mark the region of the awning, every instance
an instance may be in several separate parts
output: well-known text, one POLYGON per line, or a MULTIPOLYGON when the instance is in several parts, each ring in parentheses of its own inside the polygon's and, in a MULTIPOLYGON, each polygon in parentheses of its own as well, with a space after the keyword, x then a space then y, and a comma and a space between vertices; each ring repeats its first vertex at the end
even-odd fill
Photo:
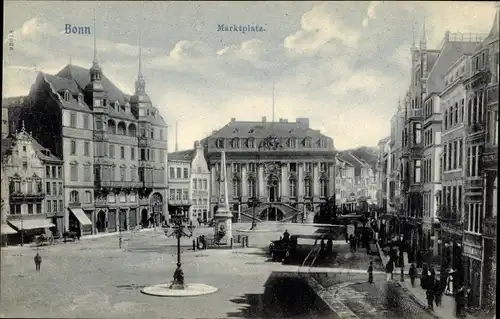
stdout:
POLYGON ((2 235, 14 234, 18 232, 17 231, 13 229, 13 228, 6 224, 3 223, 2 222, 0 231, 2 235))
POLYGON ((9 220, 8 223, 12 226, 19 231, 20 230, 22 229, 26 230, 42 228, 48 228, 55 227, 55 225, 48 220, 46 219, 29 219, 23 220, 19 219, 21 220, 9 220))
POLYGON ((87 217, 84 211, 80 208, 71 208, 68 210, 70 210, 82 225, 92 225, 92 224, 91 220, 87 217))

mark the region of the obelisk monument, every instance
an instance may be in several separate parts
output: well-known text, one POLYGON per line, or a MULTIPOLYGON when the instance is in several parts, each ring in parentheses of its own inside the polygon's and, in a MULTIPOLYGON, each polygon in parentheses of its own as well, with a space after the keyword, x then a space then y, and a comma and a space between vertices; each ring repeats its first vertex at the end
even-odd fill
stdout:
POLYGON ((216 238, 221 230, 225 231, 225 235, 221 240, 227 239, 228 246, 231 242, 232 236, 232 214, 229 208, 229 203, 228 188, 226 172, 226 162, 225 153, 223 150, 221 153, 221 161, 220 180, 219 184, 220 192, 219 191, 220 196, 217 210, 215 214, 215 229, 214 229, 216 238))

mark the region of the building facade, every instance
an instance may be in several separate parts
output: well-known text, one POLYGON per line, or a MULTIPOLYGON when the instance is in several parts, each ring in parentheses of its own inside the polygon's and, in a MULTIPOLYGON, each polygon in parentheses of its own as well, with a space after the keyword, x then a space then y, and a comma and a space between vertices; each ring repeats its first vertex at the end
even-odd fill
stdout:
POLYGON ((378 186, 377 195, 377 201, 379 204, 379 208, 383 209, 385 212, 389 212, 390 208, 388 199, 389 195, 388 193, 389 185, 389 175, 392 170, 390 142, 390 137, 387 137, 379 141, 378 145, 379 149, 379 158, 377 162, 377 182, 378 186))
POLYGON ((341 213, 355 211, 357 205, 355 189, 354 185, 355 175, 354 165, 350 163, 343 159, 337 154, 336 163, 336 171, 335 175, 336 179, 336 192, 335 190, 336 198, 336 203, 341 213))
POLYGON ((279 122, 267 122, 265 116, 261 122, 232 121, 205 139, 202 143, 210 172, 210 209, 213 214, 216 210, 221 196, 219 186, 221 169, 225 169, 229 184, 229 202, 234 215, 239 216, 240 220, 251 220, 255 209, 256 218, 260 220, 299 220, 314 214, 318 209, 319 204, 334 196, 335 188, 335 150, 332 139, 309 127, 309 119, 300 118, 294 123, 281 118, 279 122), (222 150, 225 150, 227 167, 220 168, 222 150))
POLYGON ((398 106, 396 112, 391 119, 391 132, 389 145, 390 149, 390 156, 391 170, 389 170, 388 203, 388 213, 396 213, 400 214, 402 210, 401 196, 401 177, 402 173, 401 156, 404 122, 405 124, 404 115, 400 101, 398 101, 398 106))
POLYGON ((5 219, 6 223, 13 231, 8 228, 6 233, 10 233, 8 243, 27 243, 36 235, 44 234, 48 236, 55 236, 60 235, 61 229, 57 227, 61 223, 57 223, 57 217, 62 214, 63 198, 62 193, 57 192, 57 187, 62 181, 62 175, 51 176, 47 177, 45 168, 50 167, 55 173, 62 172, 62 161, 50 153, 47 149, 43 148, 23 126, 20 132, 12 135, 3 141, 8 147, 3 154, 2 163, 4 184, 7 189, 2 191, 2 199, 6 198, 4 202, 5 219), (55 184, 56 194, 51 193, 55 184), (55 202, 55 207, 51 205, 55 202), (51 195, 47 196, 48 191, 51 195))
POLYGON ((169 187, 169 213, 175 215, 181 214, 186 219, 193 219, 190 211, 193 201, 191 194, 191 182, 192 176, 191 165, 193 153, 193 150, 189 150, 185 151, 182 151, 170 153, 168 155, 169 187))
POLYGON ((190 214, 192 219, 206 222, 214 217, 210 215, 210 208, 209 204, 210 196, 210 173, 204 154, 203 146, 196 140, 194 147, 193 156, 191 163, 191 184, 190 191, 193 203, 191 207, 190 214))
POLYGON ((81 230, 83 235, 92 233, 120 231, 138 225, 140 221, 146 222, 152 216, 158 223, 167 217, 167 125, 157 109, 153 105, 145 90, 145 82, 142 72, 140 51, 139 55, 139 74, 135 84, 135 93, 131 96, 123 93, 103 74, 95 51, 93 64, 90 70, 69 64, 54 76, 40 72, 30 91, 30 104, 23 109, 21 117, 37 139, 54 154, 64 160, 64 202, 66 206, 64 218, 65 230, 81 230))

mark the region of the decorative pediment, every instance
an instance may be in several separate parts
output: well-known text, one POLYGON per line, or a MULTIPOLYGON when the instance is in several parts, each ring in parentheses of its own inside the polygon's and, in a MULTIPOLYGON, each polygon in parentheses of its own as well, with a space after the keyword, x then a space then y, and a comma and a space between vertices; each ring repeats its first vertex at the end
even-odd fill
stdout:
POLYGON ((256 179, 256 173, 254 172, 248 172, 247 175, 247 179, 256 179))
POLYGON ((291 179, 296 180, 297 178, 297 173, 294 171, 290 171, 289 175, 289 179, 291 179))
POLYGON ((37 180, 41 179, 35 172, 32 176, 32 179, 37 180))
POLYGON ((70 162, 70 165, 78 165, 79 163, 75 160, 74 160, 70 162))
POLYGON ((310 179, 312 178, 311 173, 312 172, 307 171, 305 172, 304 173, 304 179, 310 179))
POLYGON ((17 173, 16 173, 10 178, 15 179, 20 179, 21 178, 19 174, 17 173))
POLYGON ((279 163, 274 163, 274 162, 272 163, 266 163, 264 167, 265 174, 268 175, 273 175, 280 176, 281 174, 281 167, 279 163))
POLYGON ((126 165, 122 163, 120 166, 120 168, 126 168, 127 166, 126 165))
POLYGON ((82 165, 86 166, 90 166, 93 164, 89 161, 86 162, 82 165))

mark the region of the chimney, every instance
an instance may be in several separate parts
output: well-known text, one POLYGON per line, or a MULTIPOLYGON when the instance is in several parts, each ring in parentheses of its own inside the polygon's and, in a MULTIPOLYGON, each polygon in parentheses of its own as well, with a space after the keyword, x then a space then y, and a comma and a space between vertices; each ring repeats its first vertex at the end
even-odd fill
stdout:
POLYGON ((266 118, 264 115, 262 118, 262 123, 266 123, 266 118))
POLYGON ((233 121, 234 123, 236 119, 235 118, 231 118, 231 124, 233 121))
POLYGON ((307 118, 296 118, 296 123, 297 123, 305 127, 305 128, 309 128, 309 119, 307 118))

